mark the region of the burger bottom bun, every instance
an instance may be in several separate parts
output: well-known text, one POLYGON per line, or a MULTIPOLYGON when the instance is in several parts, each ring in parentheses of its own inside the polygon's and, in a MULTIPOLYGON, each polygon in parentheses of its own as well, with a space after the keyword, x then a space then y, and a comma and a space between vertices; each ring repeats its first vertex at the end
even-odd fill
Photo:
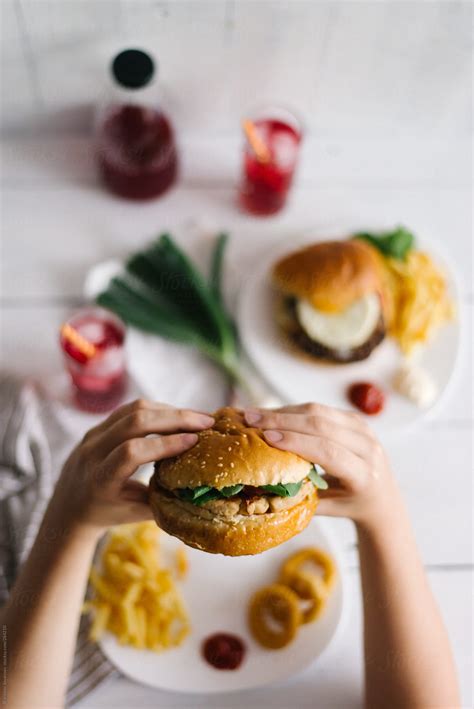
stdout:
POLYGON ((178 538, 188 545, 206 552, 234 556, 250 555, 257 554, 283 543, 305 529, 314 515, 318 502, 316 490, 311 486, 303 500, 294 506, 280 512, 246 516, 238 515, 232 518, 217 517, 204 509, 178 499, 173 495, 162 489, 152 488, 150 492, 150 504, 158 526, 169 534, 178 538))

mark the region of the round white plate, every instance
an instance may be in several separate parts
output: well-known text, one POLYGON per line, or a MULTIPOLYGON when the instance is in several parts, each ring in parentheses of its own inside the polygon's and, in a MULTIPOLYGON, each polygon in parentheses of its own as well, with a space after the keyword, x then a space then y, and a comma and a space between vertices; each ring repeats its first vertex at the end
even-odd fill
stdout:
MULTIPOLYGON (((279 329, 275 320, 275 293, 270 282, 270 269, 279 256, 289 251, 288 242, 271 252, 258 266, 245 282, 240 295, 238 315, 239 332, 246 351, 261 374, 280 396, 289 403, 313 401, 340 408, 346 408, 350 406, 346 398, 347 387, 354 382, 366 380, 379 384, 388 394, 385 408, 380 415, 366 418, 377 428, 394 429, 415 422, 432 409, 445 391, 455 369, 460 343, 460 326, 458 320, 446 324, 423 352, 421 364, 435 380, 438 390, 437 400, 427 409, 420 409, 392 389, 390 385, 393 374, 401 362, 401 355, 394 341, 388 338, 365 361, 342 365, 314 362, 304 354, 300 355, 279 329)), ((455 297, 455 281, 443 262, 451 291, 455 297)))
MULTIPOLYGON (((181 585, 192 624, 192 631, 181 647, 158 654, 119 645, 112 635, 106 634, 100 642, 103 651, 117 668, 135 681, 163 689, 191 693, 210 693, 234 691, 282 681, 302 670, 323 653, 342 626, 350 595, 346 578, 342 569, 338 550, 319 520, 314 520, 305 531, 281 546, 259 555, 233 558, 209 554, 188 548, 189 575, 181 585), (288 646, 280 650, 265 650, 254 641, 247 629, 247 609, 250 596, 261 586, 275 582, 279 567, 284 558, 293 552, 307 545, 316 545, 328 551, 335 559, 338 569, 338 580, 320 619, 301 628, 295 640, 288 646), (214 669, 201 657, 201 644, 206 637, 219 631, 234 633, 241 637, 246 644, 247 650, 243 663, 237 670, 225 671, 214 669)), ((160 537, 165 552, 170 554, 182 543, 163 533, 160 537)))

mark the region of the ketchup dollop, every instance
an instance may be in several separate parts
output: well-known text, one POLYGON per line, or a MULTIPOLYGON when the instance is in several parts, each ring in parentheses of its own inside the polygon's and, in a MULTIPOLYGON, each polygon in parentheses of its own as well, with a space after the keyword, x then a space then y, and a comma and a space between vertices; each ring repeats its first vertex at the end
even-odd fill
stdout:
POLYGON ((380 413, 384 407, 385 401, 385 396, 383 391, 375 385, 369 382, 359 382, 351 385, 348 390, 347 395, 351 403, 364 413, 370 415, 374 415, 380 413))
POLYGON ((217 633, 203 640, 202 649, 202 653, 207 662, 217 669, 228 670, 233 670, 239 667, 243 659, 246 649, 242 640, 237 636, 225 633, 217 633))

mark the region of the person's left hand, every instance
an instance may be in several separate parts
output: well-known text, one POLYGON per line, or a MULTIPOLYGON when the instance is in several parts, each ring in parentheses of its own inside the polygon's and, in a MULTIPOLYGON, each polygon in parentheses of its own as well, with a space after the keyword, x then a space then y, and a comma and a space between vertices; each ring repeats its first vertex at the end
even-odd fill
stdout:
POLYGON ((266 440, 274 447, 293 452, 310 461, 321 465, 328 474, 329 489, 318 491, 320 501, 317 514, 348 517, 360 524, 375 524, 384 523, 396 516, 401 504, 401 498, 383 448, 365 421, 357 413, 337 409, 316 403, 307 403, 270 410, 260 409, 246 410, 246 420, 249 425, 255 425, 262 429, 266 440))
POLYGON ((148 487, 139 482, 129 479, 140 465, 176 455, 193 446, 197 440, 196 432, 214 425, 214 419, 206 414, 186 409, 176 409, 160 403, 139 400, 116 409, 104 422, 89 431, 81 442, 73 451, 64 466, 48 510, 49 519, 58 527, 65 529, 75 525, 100 533, 112 525, 154 519, 147 501, 148 487))

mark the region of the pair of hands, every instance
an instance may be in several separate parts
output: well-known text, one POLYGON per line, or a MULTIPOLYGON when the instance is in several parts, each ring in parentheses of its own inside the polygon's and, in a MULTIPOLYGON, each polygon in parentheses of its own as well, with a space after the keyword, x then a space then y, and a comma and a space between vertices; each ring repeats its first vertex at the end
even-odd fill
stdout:
MULTIPOLYGON (((210 415, 187 409, 178 409, 159 403, 139 400, 118 408, 103 422, 89 431, 67 460, 57 485, 51 504, 53 517, 64 519, 66 526, 77 525, 99 535, 111 525, 153 519, 147 501, 147 486, 129 479, 140 465, 180 454, 194 445, 197 440, 196 432, 211 427, 214 421, 210 415)), ((320 492, 319 514, 348 517, 361 524, 371 524, 384 517, 394 499, 395 485, 383 449, 368 426, 358 415, 317 404, 310 403, 272 410, 252 409, 246 411, 247 423, 263 429, 266 440, 275 447, 293 452, 321 465, 328 472, 329 490, 320 492)))

